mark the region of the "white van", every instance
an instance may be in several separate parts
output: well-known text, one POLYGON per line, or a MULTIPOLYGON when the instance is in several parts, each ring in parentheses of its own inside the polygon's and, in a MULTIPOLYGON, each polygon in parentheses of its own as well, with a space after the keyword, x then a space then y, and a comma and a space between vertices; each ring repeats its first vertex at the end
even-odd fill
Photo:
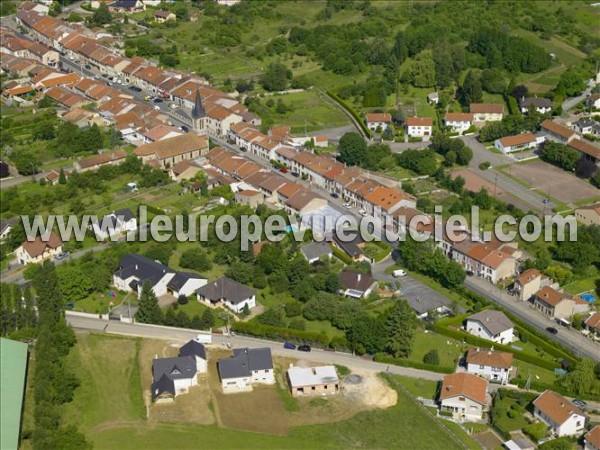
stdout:
POLYGON ((407 275, 407 273, 405 270, 401 269, 397 269, 392 272, 392 276, 396 278, 398 278, 403 277, 407 275))

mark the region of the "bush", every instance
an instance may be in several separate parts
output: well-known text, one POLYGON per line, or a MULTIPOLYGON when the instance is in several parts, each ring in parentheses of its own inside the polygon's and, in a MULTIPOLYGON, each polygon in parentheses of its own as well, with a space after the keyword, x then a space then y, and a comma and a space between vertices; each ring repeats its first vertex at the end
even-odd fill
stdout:
POLYGON ((332 247, 332 251, 333 255, 341 261, 346 264, 351 264, 352 260, 350 256, 349 256, 337 247, 332 247))
POLYGON ((433 349, 426 353, 423 358, 423 362, 426 364, 438 366, 440 363, 439 357, 437 349, 433 349))
POLYGON ((479 164, 479 169, 482 170, 486 170, 490 168, 491 166, 490 162, 486 161, 479 164))
POLYGON ((545 424, 540 422, 528 425, 523 428, 523 432, 533 439, 534 443, 539 441, 546 436, 547 432, 547 428, 545 424))
POLYGON ((179 295, 177 300, 178 304, 183 305, 187 304, 188 303, 188 299, 187 296, 183 295, 179 295))
POLYGON ((295 317, 301 315, 302 311, 302 305, 300 302, 296 301, 291 301, 293 302, 286 303, 285 306, 285 313, 287 317, 295 317))
POLYGON ((337 95, 331 91, 327 91, 326 94, 348 111, 357 122, 367 137, 371 137, 371 133, 361 117, 357 113, 352 106, 347 103, 343 100, 337 95))

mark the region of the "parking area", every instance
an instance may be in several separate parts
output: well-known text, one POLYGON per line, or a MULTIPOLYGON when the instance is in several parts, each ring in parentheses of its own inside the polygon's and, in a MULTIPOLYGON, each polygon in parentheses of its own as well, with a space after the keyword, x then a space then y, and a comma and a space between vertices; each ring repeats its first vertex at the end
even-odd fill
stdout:
POLYGON ((535 161, 524 164, 513 164, 508 171, 509 174, 522 180, 533 187, 565 203, 571 203, 594 197, 600 195, 600 191, 588 183, 578 178, 574 175, 542 161, 535 161))

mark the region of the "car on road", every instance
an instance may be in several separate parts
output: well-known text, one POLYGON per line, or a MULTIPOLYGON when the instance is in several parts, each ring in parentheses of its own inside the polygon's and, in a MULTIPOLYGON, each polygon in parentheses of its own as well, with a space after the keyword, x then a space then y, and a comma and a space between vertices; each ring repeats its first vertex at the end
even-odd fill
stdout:
POLYGON ((69 252, 63 252, 59 254, 55 257, 55 260, 61 260, 67 258, 69 256, 69 252))
POLYGON ((163 100, 157 97, 156 96, 153 100, 154 103, 162 103, 163 101, 163 100))
POLYGON ((182 125, 180 128, 181 131, 186 132, 186 133, 190 131, 190 128, 188 126, 182 125))
POLYGON ((161 108, 159 107, 161 106, 155 105, 154 108, 156 111, 160 111, 161 108))
POLYGON ((554 335, 557 335, 558 333, 558 329, 557 329, 553 327, 548 327, 547 326, 546 331, 554 335))
POLYGON ((401 269, 397 269, 392 272, 392 276, 396 278, 398 278, 403 277, 407 275, 407 273, 405 270, 401 269))
POLYGON ((366 216, 367 214, 368 213, 364 210, 363 209, 359 210, 359 214, 362 216, 366 216))
POLYGON ((311 350, 311 346, 306 344, 302 345, 299 345, 297 348, 298 351, 306 352, 310 352, 311 350))
POLYGON ((285 342, 284 343, 284 347, 285 349, 289 349, 293 350, 296 349, 296 345, 295 345, 292 343, 287 341, 285 342))
POLYGON ((345 203, 344 202, 343 207, 347 209, 351 209, 352 207, 351 203, 347 202, 349 203, 345 203))
POLYGON ((144 98, 144 101, 150 101, 152 97, 148 95, 149 96, 145 96, 144 98))
POLYGON ((466 273, 467 276, 474 276, 474 272, 470 270, 467 270, 466 273))
POLYGON ((142 89, 136 86, 132 85, 131 85, 127 88, 130 90, 134 92, 141 92, 142 89))
POLYGON ((339 198, 339 194, 338 194, 334 192, 330 194, 331 197, 336 199, 339 198))
POLYGON ((291 172, 291 175, 297 178, 301 175, 300 174, 296 172, 291 172))
POLYGON ((104 73, 101 75, 103 78, 107 78, 108 76, 108 74, 104 73))
POLYGON ((84 67, 86 68, 84 69, 91 70, 91 66, 89 65, 85 65, 84 67))
POLYGON ((586 411, 588 408, 588 404, 584 401, 580 399, 576 399, 572 400, 572 403, 580 409, 584 411, 586 411))

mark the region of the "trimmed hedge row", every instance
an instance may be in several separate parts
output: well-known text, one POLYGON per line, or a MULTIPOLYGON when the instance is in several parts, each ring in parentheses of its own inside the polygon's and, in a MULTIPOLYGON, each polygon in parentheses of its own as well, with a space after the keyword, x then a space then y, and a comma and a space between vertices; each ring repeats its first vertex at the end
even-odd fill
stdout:
POLYGON ((236 322, 232 324, 231 329, 237 333, 244 334, 276 340, 287 341, 303 344, 306 343, 324 348, 328 347, 329 339, 325 334, 311 331, 296 330, 264 325, 252 322, 236 322))
POLYGON ((558 363, 540 358, 515 349, 507 345, 495 343, 491 341, 470 334, 463 331, 455 330, 437 323, 432 326, 433 330, 443 335, 464 341, 469 344, 484 348, 489 348, 494 347, 495 350, 505 351, 513 354, 516 359, 550 370, 560 367, 558 363))
POLYGON ((352 262, 352 258, 338 248, 334 246, 332 246, 332 251, 333 255, 344 263, 347 264, 351 264, 352 262))
POLYGON ((454 373, 455 368, 451 367, 440 366, 429 364, 424 363, 416 361, 412 361, 400 358, 396 358, 382 353, 377 353, 374 357, 373 361, 389 364, 391 364, 404 367, 408 367, 430 371, 439 373, 448 374, 454 373))
POLYGON ((371 137, 371 132, 366 125, 361 117, 359 117, 354 108, 342 99, 336 94, 331 91, 326 91, 326 94, 343 107, 347 111, 348 111, 357 122, 367 137, 371 137))
POLYGON ((537 329, 529 324, 524 322, 509 311, 492 302, 486 298, 464 287, 457 289, 458 293, 466 298, 485 306, 489 306, 501 311, 515 323, 515 328, 520 333, 525 331, 528 337, 532 343, 541 348, 546 352, 555 357, 568 360, 575 363, 580 359, 571 354, 568 350, 555 342, 549 342, 545 336, 541 335, 537 329))
MULTIPOLYGON (((551 390, 558 393, 569 397, 574 396, 574 393, 565 389, 561 386, 557 384, 553 384, 551 385, 539 382, 533 379, 532 379, 530 383, 530 389, 534 391, 542 392, 546 390, 551 390)), ((510 380, 510 384, 516 384, 520 388, 524 388, 527 381, 527 379, 519 378, 515 378, 510 380)), ((588 400, 599 401, 600 399, 600 395, 593 395, 588 393, 581 397, 588 400)))

